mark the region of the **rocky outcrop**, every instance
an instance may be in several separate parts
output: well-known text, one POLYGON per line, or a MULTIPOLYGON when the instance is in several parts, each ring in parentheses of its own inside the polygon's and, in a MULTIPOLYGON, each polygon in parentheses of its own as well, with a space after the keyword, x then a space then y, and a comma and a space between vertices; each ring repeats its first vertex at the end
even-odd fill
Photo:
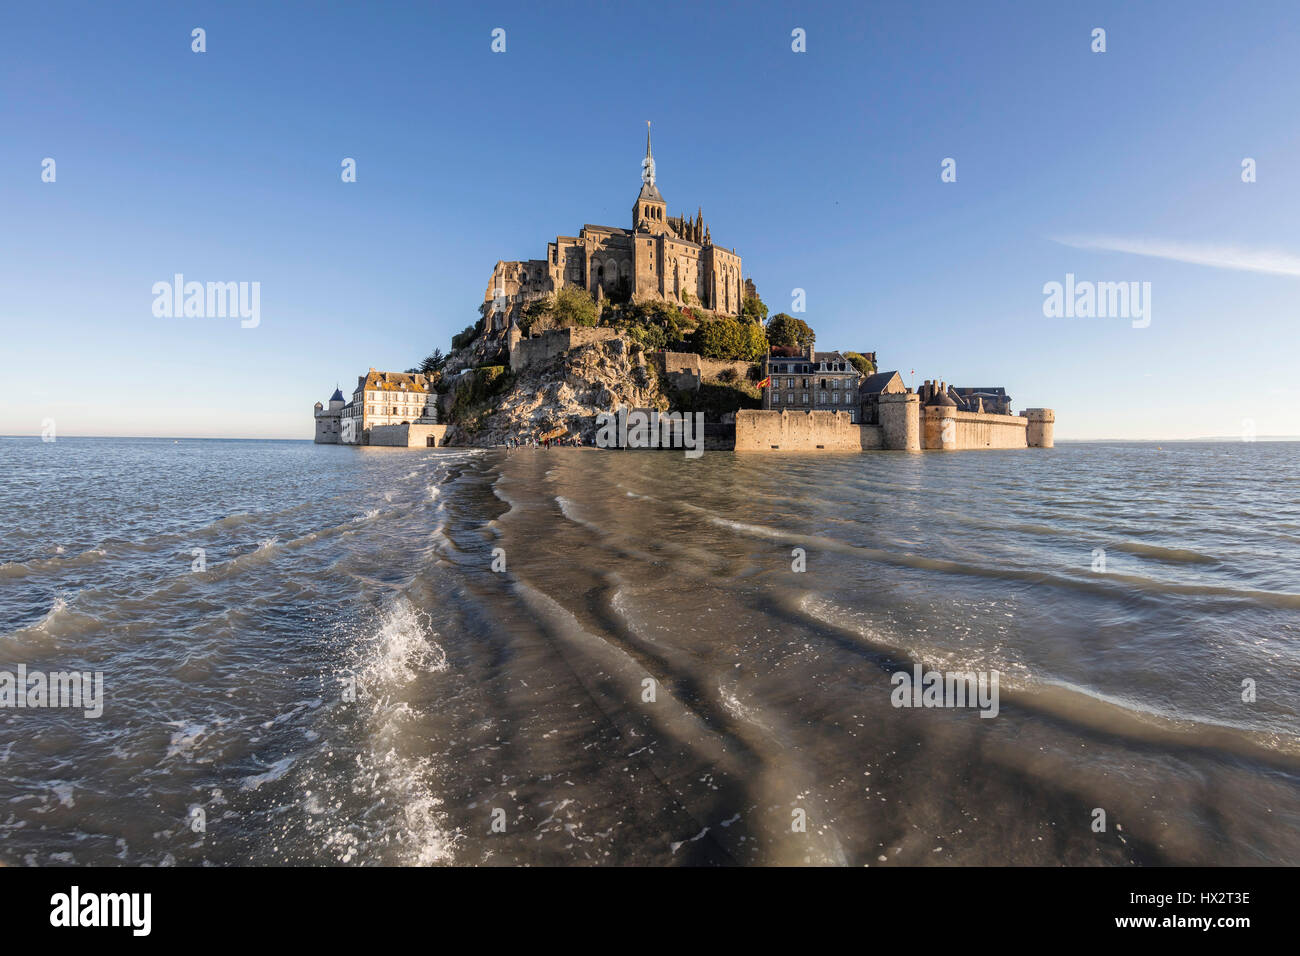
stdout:
POLYGON ((585 444, 594 444, 597 415, 623 406, 666 409, 669 405, 654 368, 648 366, 641 348, 619 337, 609 341, 580 346, 543 364, 522 369, 509 391, 493 400, 491 408, 471 423, 454 423, 448 431, 447 445, 489 446, 502 444, 509 438, 525 441, 564 429, 568 436, 581 435, 585 444))
POLYGON ((449 379, 466 370, 490 364, 509 364, 509 357, 504 336, 498 334, 480 334, 467 346, 451 353, 443 369, 443 376, 449 379))

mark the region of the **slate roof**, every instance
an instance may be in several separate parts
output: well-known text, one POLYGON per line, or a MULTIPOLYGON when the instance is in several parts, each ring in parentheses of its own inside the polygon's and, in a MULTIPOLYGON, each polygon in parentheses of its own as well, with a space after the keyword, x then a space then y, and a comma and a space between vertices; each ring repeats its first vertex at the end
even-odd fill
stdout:
POLYGON ((358 389, 363 388, 377 390, 420 392, 428 392, 430 388, 429 381, 424 375, 398 372, 382 372, 371 368, 366 376, 359 378, 358 389))
POLYGON ((638 197, 638 201, 644 200, 662 203, 666 202, 665 201, 656 186, 648 183, 644 183, 638 197))
POLYGON ((898 371, 877 372, 865 378, 858 391, 864 394, 880 394, 891 380, 899 375, 898 371))

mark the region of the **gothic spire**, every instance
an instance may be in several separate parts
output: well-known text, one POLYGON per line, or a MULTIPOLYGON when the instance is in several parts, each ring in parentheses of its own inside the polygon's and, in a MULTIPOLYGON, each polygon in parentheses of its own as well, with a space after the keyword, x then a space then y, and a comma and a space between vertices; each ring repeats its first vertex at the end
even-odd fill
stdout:
POLYGON ((655 183, 655 164, 652 155, 651 146, 650 121, 647 121, 647 144, 646 155, 642 165, 642 175, 643 183, 653 187, 655 183))

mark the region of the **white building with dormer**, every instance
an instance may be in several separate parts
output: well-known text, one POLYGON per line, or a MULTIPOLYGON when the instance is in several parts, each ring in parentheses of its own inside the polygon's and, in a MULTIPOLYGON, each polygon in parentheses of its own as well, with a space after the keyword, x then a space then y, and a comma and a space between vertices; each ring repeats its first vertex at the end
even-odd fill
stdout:
POLYGON ((366 375, 358 377, 358 384, 349 403, 340 406, 340 442, 344 444, 369 444, 369 433, 375 426, 404 425, 436 425, 438 420, 437 409, 438 396, 427 376, 416 373, 384 372, 371 368, 366 375))

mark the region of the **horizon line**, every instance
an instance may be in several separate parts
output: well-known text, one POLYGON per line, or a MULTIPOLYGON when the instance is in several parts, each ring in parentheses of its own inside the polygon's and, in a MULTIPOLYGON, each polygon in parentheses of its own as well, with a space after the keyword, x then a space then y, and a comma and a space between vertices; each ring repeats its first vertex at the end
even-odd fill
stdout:
MULTIPOLYGON (((0 440, 29 440, 50 444, 69 439, 119 440, 187 441, 289 441, 345 447, 397 447, 393 446, 347 445, 340 443, 317 443, 311 438, 219 436, 135 435, 66 435, 51 442, 43 442, 39 434, 24 435, 0 435, 0 440)), ((1198 436, 1183 438, 1132 438, 1116 437, 1084 438, 1055 438, 1056 444, 1075 444, 1117 442, 1142 443, 1181 442, 1234 443, 1248 444, 1262 442, 1300 442, 1300 434, 1294 435, 1263 435, 1247 440, 1239 436, 1198 436)), ((496 446, 445 446, 471 448, 496 446)))

